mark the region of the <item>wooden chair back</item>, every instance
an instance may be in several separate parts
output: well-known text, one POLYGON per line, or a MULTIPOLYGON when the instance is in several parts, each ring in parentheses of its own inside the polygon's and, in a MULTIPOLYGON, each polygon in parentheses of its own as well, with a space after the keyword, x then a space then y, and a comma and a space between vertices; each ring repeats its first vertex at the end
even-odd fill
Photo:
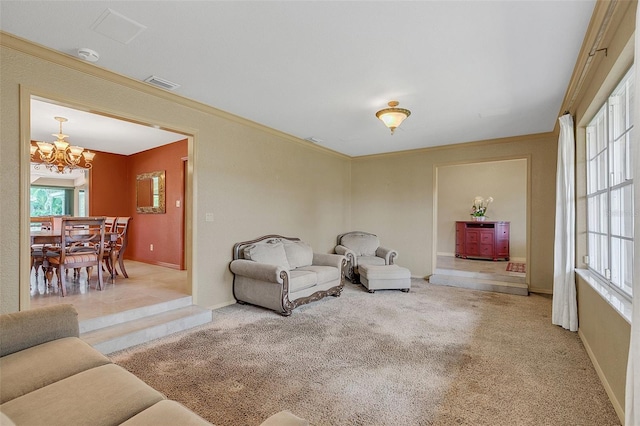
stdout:
POLYGON ((132 217, 117 217, 116 221, 114 225, 113 232, 117 233, 118 235, 116 243, 116 248, 122 252, 126 247, 128 242, 128 232, 127 234, 129 223, 132 217))
POLYGON ((30 217, 30 226, 31 230, 53 230, 53 216, 41 216, 37 217, 30 217))
POLYGON ((105 232, 113 232, 115 227, 115 222, 116 224, 117 217, 106 217, 105 220, 105 232))

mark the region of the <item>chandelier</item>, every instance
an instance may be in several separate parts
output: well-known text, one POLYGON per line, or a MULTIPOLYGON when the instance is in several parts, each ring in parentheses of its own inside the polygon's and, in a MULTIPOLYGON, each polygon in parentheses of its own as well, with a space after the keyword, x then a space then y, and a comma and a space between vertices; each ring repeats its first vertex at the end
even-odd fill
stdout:
POLYGON ((380 119, 391 131, 392 136, 395 130, 411 113, 409 110, 401 108, 397 108, 400 102, 396 101, 390 101, 388 104, 389 108, 382 109, 376 113, 376 117, 380 119))
POLYGON ((59 122, 59 133, 53 135, 58 139, 52 143, 38 141, 35 145, 31 144, 30 150, 31 160, 36 163, 36 168, 38 168, 38 163, 44 164, 47 169, 61 173, 69 172, 76 168, 82 168, 91 169, 95 153, 91 152, 80 146, 72 146, 64 139, 69 136, 62 133, 62 123, 69 121, 63 117, 54 117, 55 120, 59 122))

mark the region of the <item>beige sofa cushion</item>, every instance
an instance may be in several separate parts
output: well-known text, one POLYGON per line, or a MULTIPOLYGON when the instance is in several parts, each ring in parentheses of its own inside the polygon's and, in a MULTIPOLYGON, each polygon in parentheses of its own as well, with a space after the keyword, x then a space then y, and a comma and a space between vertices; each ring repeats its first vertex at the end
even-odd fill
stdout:
POLYGON ((313 272, 297 269, 289 272, 290 279, 289 286, 289 292, 294 292, 312 287, 317 284, 317 275, 313 272))
POLYGON ((341 239, 341 245, 342 245, 350 249, 358 256, 375 256, 375 253, 380 244, 378 237, 374 235, 354 233, 344 235, 341 239))
POLYGON ((79 337, 79 328, 76 309, 71 304, 62 304, 43 308, 0 315, 0 356, 4 356, 27 348, 64 337, 79 337))
POLYGON ((313 260, 313 250, 311 246, 306 243, 302 241, 290 242, 292 241, 284 241, 284 247, 287 259, 290 266, 293 269, 306 266, 311 265, 313 260))
POLYGON ((263 243, 253 244, 244 248, 244 258, 250 260, 261 263, 279 266, 287 270, 291 269, 287 257, 284 246, 281 242, 271 242, 269 243, 263 243))
POLYGON ((78 338, 68 337, 38 345, 4 357, 0 358, 0 403, 4 403, 15 398, 26 394, 40 388, 86 370, 111 363, 109 359, 78 338))
POLYGON ((372 265, 385 265, 385 259, 381 257, 373 256, 362 256, 358 257, 358 265, 365 265, 363 264, 372 265))
POLYGON ((0 411, 0 425, 5 426, 16 426, 15 424, 4 412, 0 411))
POLYGON ((123 423, 122 426, 133 426, 140 425, 144 426, 155 425, 169 425, 192 426, 204 426, 212 424, 195 414, 178 402, 170 400, 164 400, 157 403, 131 418, 123 423))
POLYGON ((165 398, 162 394, 150 387, 130 373, 115 364, 107 364, 74 375, 2 404, 1 409, 15 424, 57 426, 80 425, 105 426, 117 425, 165 398))
POLYGON ((338 280, 340 277, 341 272, 338 268, 330 266, 322 266, 312 265, 300 268, 299 270, 303 271, 307 271, 315 273, 317 278, 317 284, 323 284, 327 282, 338 280))

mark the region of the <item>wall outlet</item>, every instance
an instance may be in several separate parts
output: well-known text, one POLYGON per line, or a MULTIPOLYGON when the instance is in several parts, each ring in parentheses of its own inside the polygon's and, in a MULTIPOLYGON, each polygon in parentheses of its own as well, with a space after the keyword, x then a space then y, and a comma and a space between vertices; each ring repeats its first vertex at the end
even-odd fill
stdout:
POLYGON ((154 248, 153 244, 150 244, 150 251, 153 251, 154 249, 154 248))
POLYGON ((211 212, 205 214, 205 221, 208 222, 212 222, 214 221, 214 217, 213 213, 209 213, 211 212))
POLYGON ((180 200, 176 200, 176 206, 178 209, 181 205, 181 201, 180 200))

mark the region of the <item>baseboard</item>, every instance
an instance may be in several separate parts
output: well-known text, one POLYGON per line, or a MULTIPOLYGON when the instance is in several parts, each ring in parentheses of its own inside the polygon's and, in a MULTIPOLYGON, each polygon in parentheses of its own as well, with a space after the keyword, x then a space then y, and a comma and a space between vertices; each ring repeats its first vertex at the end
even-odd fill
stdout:
POLYGON ((615 396, 607 380, 605 375, 600 366, 585 337, 580 328, 578 330, 578 334, 594 367, 609 398, 620 420, 620 421, 624 426, 625 415, 624 410, 622 406, 615 396))
POLYGON ((236 303, 236 300, 232 300, 232 301, 223 302, 215 305, 213 305, 207 308, 208 309, 214 310, 222 308, 227 306, 232 305, 236 303))
POLYGON ((437 251, 437 256, 438 256, 455 257, 455 253, 438 252, 437 251))
POLYGON ((541 288, 529 287, 529 291, 532 293, 545 294, 551 295, 553 294, 553 290, 549 289, 541 288))

